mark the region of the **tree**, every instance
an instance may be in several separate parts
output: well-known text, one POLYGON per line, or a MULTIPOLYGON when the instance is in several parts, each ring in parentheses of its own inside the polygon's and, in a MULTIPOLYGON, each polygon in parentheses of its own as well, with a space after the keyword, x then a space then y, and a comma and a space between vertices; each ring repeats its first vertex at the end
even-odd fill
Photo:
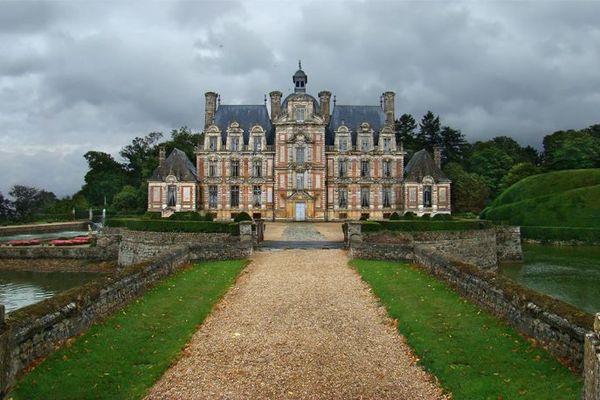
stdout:
POLYGON ((84 156, 88 162, 89 169, 84 178, 85 183, 81 191, 91 205, 100 206, 111 203, 115 194, 119 192, 126 183, 128 176, 124 166, 114 160, 110 154, 94 151, 89 151, 84 156))
POLYGON ((512 166, 509 170, 502 178, 499 185, 499 191, 503 191, 505 190, 517 182, 529 176, 535 175, 541 172, 540 168, 532 164, 527 162, 528 163, 519 163, 512 166))
POLYGON ((544 166, 549 169, 554 170, 588 168, 592 168, 600 166, 600 140, 592 135, 589 127, 588 130, 576 131, 572 130, 566 131, 558 131, 550 135, 545 136, 543 141, 544 147, 544 166))
POLYGON ((440 144, 442 148, 442 164, 446 164, 448 162, 457 162, 462 164, 465 160, 469 145, 461 131, 453 129, 448 126, 444 126, 441 130, 440 135, 440 144))
POLYGON ((140 195, 139 191, 132 186, 127 185, 122 188, 122 190, 113 197, 112 206, 113 210, 130 212, 144 210, 145 198, 144 203, 140 205, 140 195))
POLYGON ((7 198, 3 197, 5 196, 0 192, 0 220, 7 220, 13 217, 14 215, 14 211, 12 202, 7 198))
POLYGON ((126 170, 129 176, 131 184, 136 187, 140 185, 144 177, 144 167, 155 148, 155 144, 162 138, 163 134, 160 132, 152 132, 144 137, 137 137, 132 140, 132 143, 122 148, 119 154, 126 160, 126 170))
POLYGON ((414 149, 415 141, 415 130, 418 126, 415 120, 411 114, 405 113, 399 119, 395 121, 396 138, 398 145, 401 141, 406 148, 414 149))
POLYGON ((513 159, 502 150, 494 146, 490 146, 473 152, 469 160, 470 167, 470 171, 475 173, 480 176, 487 184, 490 189, 492 195, 495 196, 498 192, 499 184, 502 177, 506 174, 513 164, 513 159))
POLYGON ((419 131, 416 137, 416 144, 421 148, 426 148, 430 150, 434 147, 433 146, 440 143, 440 133, 441 127, 439 116, 434 115, 430 110, 423 117, 419 125, 419 131))
POLYGON ((455 212, 469 212, 478 213, 484 208, 490 193, 488 186, 483 178, 476 174, 466 172, 462 166, 455 162, 449 162, 444 169, 445 173, 452 181, 451 195, 452 207, 455 212))
POLYGON ((14 185, 10 190, 9 194, 13 199, 14 212, 17 219, 22 220, 30 220, 34 215, 51 206, 56 201, 56 197, 54 193, 32 187, 21 185, 14 185))

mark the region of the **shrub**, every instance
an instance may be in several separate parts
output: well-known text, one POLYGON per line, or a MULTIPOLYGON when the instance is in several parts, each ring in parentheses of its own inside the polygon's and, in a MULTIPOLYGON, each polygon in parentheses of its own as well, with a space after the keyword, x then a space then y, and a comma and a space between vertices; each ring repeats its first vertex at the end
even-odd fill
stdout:
POLYGON ((489 228, 493 225, 488 221, 457 221, 453 220, 449 221, 421 220, 415 220, 411 221, 380 221, 376 222, 372 221, 363 222, 362 227, 362 232, 393 231, 405 231, 409 232, 414 231, 457 231, 476 230, 489 228))
POLYGON ((204 217, 204 220, 207 221, 213 221, 215 217, 215 214, 213 213, 206 213, 204 217))
POLYGON ((532 239, 551 242, 552 241, 579 241, 587 243, 600 243, 600 228, 584 228, 562 227, 529 226, 528 226, 521 226, 521 236, 526 239, 532 239))
POLYGON ((132 219, 116 218, 107 219, 107 226, 112 227, 123 227, 131 230, 138 231, 167 232, 212 233, 228 233, 234 235, 239 235, 239 227, 237 223, 228 223, 201 221, 175 221, 167 219, 155 220, 132 219))
POLYGON ((252 221, 252 217, 246 212, 242 211, 235 216, 234 221, 235 222, 248 221, 252 221))
POLYGON ((429 219, 431 218, 431 214, 427 213, 425 213, 420 217, 423 219, 429 219))
POLYGON ((451 215, 449 214, 436 214, 431 218, 434 220, 441 220, 446 221, 451 220, 453 219, 451 215))
POLYGON ((161 219, 162 215, 161 212, 152 212, 148 211, 144 213, 143 218, 146 219, 156 220, 157 219, 161 219))
POLYGON ((171 215, 168 219, 170 220, 183 221, 203 221, 205 220, 203 216, 202 216, 198 213, 194 211, 188 211, 184 212, 176 212, 171 215))
POLYGON ((396 212, 395 212, 390 216, 389 220, 400 220, 403 218, 396 212))
POLYGON ((409 212, 404 213, 403 218, 408 220, 413 219, 416 217, 416 214, 412 212, 409 211, 409 212))

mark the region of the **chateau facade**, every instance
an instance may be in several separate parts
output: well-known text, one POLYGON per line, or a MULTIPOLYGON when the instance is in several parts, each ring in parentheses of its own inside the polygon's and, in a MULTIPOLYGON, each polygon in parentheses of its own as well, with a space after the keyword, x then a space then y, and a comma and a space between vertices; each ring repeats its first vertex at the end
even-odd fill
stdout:
POLYGON ((394 129, 395 113, 393 92, 384 92, 378 105, 339 105, 334 98, 331 110, 331 93, 325 90, 318 93, 318 100, 306 92, 308 77, 301 68, 293 76, 294 92, 284 98, 280 91, 270 92, 270 114, 266 104, 258 105, 221 105, 219 96, 213 92, 206 92, 204 137, 196 152, 196 166, 192 165, 183 152, 176 150, 166 159, 162 152, 159 166, 149 181, 148 210, 161 212, 196 211, 215 213, 217 219, 226 220, 245 210, 255 218, 281 220, 387 219, 393 212, 424 214, 450 213, 450 182, 440 169, 441 152, 437 148, 433 157, 424 149, 415 154, 405 168, 402 144, 396 142, 394 129))

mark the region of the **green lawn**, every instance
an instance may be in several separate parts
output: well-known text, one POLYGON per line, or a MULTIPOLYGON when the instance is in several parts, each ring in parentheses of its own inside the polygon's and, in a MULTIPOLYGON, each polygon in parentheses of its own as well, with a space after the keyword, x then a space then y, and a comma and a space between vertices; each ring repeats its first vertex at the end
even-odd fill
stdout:
POLYGON ((8 397, 16 399, 141 399, 146 392, 171 364, 218 300, 228 289, 245 265, 245 261, 203 262, 182 271, 160 283, 138 300, 127 306, 103 322, 93 326, 70 346, 54 353, 45 361, 25 377, 8 397))
POLYGON ((391 317, 398 320, 398 328, 419 357, 421 364, 439 378, 443 387, 452 392, 455 399, 536 399, 579 399, 582 388, 582 379, 563 366, 548 353, 533 346, 513 329, 467 301, 443 284, 424 272, 404 263, 380 261, 353 260, 352 263, 382 302, 391 317))

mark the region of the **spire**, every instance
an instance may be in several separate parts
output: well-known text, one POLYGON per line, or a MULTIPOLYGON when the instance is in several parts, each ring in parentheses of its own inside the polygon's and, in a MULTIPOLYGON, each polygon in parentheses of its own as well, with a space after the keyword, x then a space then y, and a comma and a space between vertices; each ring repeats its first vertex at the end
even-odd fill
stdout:
POLYGON ((299 68, 293 76, 293 81, 295 89, 294 92, 297 93, 303 93, 307 90, 305 89, 308 79, 307 81, 307 76, 305 72, 301 69, 301 62, 299 59, 299 68))
POLYGON ((298 63, 299 67, 298 66, 299 70, 302 70, 301 64, 301 60, 300 59, 298 63))

